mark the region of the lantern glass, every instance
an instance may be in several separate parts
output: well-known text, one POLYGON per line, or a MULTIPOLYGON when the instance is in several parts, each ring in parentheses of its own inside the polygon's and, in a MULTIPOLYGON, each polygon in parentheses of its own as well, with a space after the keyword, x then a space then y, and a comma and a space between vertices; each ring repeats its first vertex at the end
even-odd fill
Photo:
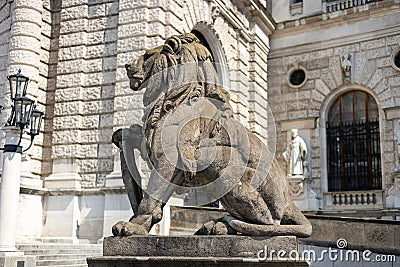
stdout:
POLYGON ((32 112, 32 115, 30 119, 30 135, 34 136, 39 134, 40 129, 42 122, 42 118, 43 120, 44 113, 36 109, 36 107, 35 107, 32 112))
POLYGON ((21 128, 24 128, 30 121, 33 109, 33 105, 34 101, 27 97, 21 96, 23 97, 18 97, 14 99, 15 119, 15 124, 21 128))
POLYGON ((9 81, 10 87, 11 98, 14 99, 18 97, 25 96, 26 94, 29 79, 28 77, 21 74, 21 70, 19 70, 17 74, 11 75, 7 77, 9 81))
POLYGON ((12 106, 11 113, 6 125, 8 126, 12 126, 13 124, 15 127, 15 108, 16 107, 12 106))

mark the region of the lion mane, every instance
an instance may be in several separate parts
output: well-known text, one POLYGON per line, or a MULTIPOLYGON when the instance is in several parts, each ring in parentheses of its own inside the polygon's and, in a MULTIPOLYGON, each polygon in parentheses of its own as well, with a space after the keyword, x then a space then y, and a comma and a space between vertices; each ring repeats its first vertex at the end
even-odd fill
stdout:
MULTIPOLYGON (((218 75, 214 69, 212 56, 206 47, 202 45, 197 37, 191 33, 178 36, 173 36, 166 40, 165 44, 151 50, 148 50, 144 56, 143 68, 146 91, 143 101, 145 108, 156 101, 159 106, 163 101, 166 107, 173 105, 177 106, 183 101, 195 97, 208 97, 217 99, 225 103, 229 103, 229 93, 220 86, 218 75)), ((128 68, 128 76, 130 74, 128 68)))

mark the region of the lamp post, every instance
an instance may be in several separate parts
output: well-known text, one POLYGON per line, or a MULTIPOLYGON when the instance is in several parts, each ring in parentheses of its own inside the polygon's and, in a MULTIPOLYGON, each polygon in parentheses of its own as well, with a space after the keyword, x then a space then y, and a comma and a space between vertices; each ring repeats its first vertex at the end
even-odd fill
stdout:
POLYGON ((20 179, 21 157, 22 153, 31 147, 35 136, 39 134, 40 128, 44 113, 36 109, 33 100, 26 96, 29 78, 21 74, 21 69, 17 74, 8 76, 8 79, 10 84, 11 98, 13 102, 11 114, 5 126, 3 127, 6 137, 4 148, 0 148, 3 152, 2 173, 0 188, 0 252, 13 252, 17 251, 15 245, 15 238, 20 186, 20 179), (31 137, 30 145, 24 151, 21 143, 24 131, 30 128, 28 133, 31 137))

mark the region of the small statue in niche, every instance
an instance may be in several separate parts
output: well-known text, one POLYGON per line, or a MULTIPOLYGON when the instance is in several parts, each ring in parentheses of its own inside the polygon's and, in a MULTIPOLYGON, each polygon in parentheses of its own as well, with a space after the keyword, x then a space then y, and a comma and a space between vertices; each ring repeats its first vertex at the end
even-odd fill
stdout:
POLYGON ((352 56, 353 55, 349 54, 346 56, 341 56, 341 64, 344 75, 345 80, 350 80, 352 68, 352 62, 351 60, 352 56))
POLYGON ((215 22, 215 21, 220 15, 220 10, 218 6, 214 4, 212 4, 211 11, 211 17, 213 22, 215 22))
POLYGON ((289 163, 289 169, 288 176, 296 176, 301 175, 301 176, 305 175, 305 168, 307 167, 307 163, 305 161, 307 154, 307 149, 306 145, 304 141, 298 134, 298 129, 291 129, 291 140, 287 147, 286 151, 282 155, 286 162, 289 163))
POLYGON ((400 165, 400 136, 396 136, 398 137, 395 137, 395 141, 397 145, 397 151, 398 161, 399 167, 400 165))

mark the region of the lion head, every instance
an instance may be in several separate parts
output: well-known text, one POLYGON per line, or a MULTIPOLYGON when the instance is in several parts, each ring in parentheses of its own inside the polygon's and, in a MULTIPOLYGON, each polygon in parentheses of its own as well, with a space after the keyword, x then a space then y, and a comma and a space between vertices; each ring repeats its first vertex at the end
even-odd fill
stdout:
POLYGON ((157 98, 166 87, 170 88, 179 83, 179 85, 186 84, 191 84, 192 88, 194 83, 203 88, 201 96, 216 98, 228 104, 229 97, 228 93, 219 86, 219 81, 217 73, 212 63, 213 61, 212 56, 208 49, 200 43, 198 38, 192 32, 177 36, 173 36, 167 39, 163 45, 146 51, 145 54, 125 65, 130 82, 130 88, 135 91, 146 89, 143 100, 145 106, 157 99, 157 98))

